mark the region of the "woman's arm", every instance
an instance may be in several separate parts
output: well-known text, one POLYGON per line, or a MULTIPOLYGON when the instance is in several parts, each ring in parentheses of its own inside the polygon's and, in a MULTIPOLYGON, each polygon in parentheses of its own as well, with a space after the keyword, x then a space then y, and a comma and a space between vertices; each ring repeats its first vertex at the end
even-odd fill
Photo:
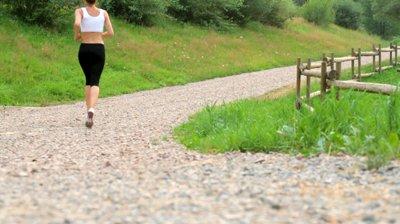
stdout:
POLYGON ((82 14, 81 9, 76 9, 75 13, 75 17, 74 28, 73 27, 74 31, 74 39, 77 41, 81 41, 81 36, 80 29, 82 17, 82 14))
POLYGON ((108 30, 101 35, 104 37, 104 38, 113 36, 114 34, 114 32, 112 24, 108 13, 107 12, 106 10, 105 12, 105 20, 106 30, 108 30))

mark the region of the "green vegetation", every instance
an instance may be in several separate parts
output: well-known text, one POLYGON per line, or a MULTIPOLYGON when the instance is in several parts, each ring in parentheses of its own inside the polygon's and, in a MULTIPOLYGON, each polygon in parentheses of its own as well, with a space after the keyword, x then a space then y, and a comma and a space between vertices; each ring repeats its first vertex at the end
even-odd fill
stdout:
POLYGON ((340 26, 353 29, 362 29, 366 30, 370 33, 378 35, 386 39, 391 39, 400 34, 400 18, 398 12, 400 8, 400 1, 396 0, 317 0, 299 1, 295 0, 296 4, 300 6, 301 14, 305 19, 318 25, 325 26, 333 22, 340 26))
MULTIPOLYGON (((291 18, 295 10, 292 0, 184 0, 98 0, 97 5, 107 10, 112 14, 130 23, 147 26, 155 25, 156 23, 168 20, 172 17, 178 21, 216 28, 223 29, 238 25, 242 26, 251 22, 258 22, 269 25, 282 27, 287 19, 291 18)), ((84 2, 80 0, 61 0, 57 1, 47 0, 20 0, 16 1, 12 0, 0 0, 0 5, 22 20, 31 24, 35 24, 49 28, 59 28, 66 24, 63 22, 70 17, 64 13, 72 11, 84 2)))
MULTIPOLYGON (((107 10, 113 15, 130 23, 147 26, 158 25, 170 20, 199 25, 220 30, 226 30, 232 27, 245 26, 250 23, 257 22, 270 26, 283 27, 286 21, 296 15, 302 16, 307 20, 316 24, 326 26, 332 22, 347 28, 366 30, 370 33, 376 34, 389 40, 400 34, 400 18, 398 12, 400 8, 400 1, 396 0, 98 0, 98 5, 107 10)), ((0 0, 0 7, 4 8, 20 19, 28 23, 61 31, 65 28, 72 15, 68 13, 83 4, 83 0, 60 0, 56 1, 50 0, 0 0)))
MULTIPOLYGON (((341 101, 336 101, 334 91, 322 103, 318 98, 312 102, 316 112, 312 113, 305 109, 300 111, 294 110, 294 92, 275 100, 262 100, 258 99, 244 100, 220 106, 210 106, 190 118, 188 122, 175 129, 176 138, 189 148, 198 150, 204 153, 219 153, 237 150, 255 152, 281 152, 293 154, 313 155, 321 153, 335 154, 340 152, 353 155, 368 156, 368 168, 377 168, 392 159, 400 159, 400 95, 395 95, 390 97, 350 91, 341 91, 341 101)), ((400 84, 399 75, 394 69, 383 74, 372 77, 366 81, 385 83, 400 84)))
MULTIPOLYGON (((218 32, 211 29, 169 22, 150 28, 130 25, 115 18, 116 37, 106 42, 107 54, 107 62, 102 79, 102 97, 110 96, 173 85, 177 85, 211 78, 287 65, 293 65, 297 57, 308 57, 319 58, 322 52, 333 52, 339 55, 348 55, 351 47, 371 48, 372 43, 381 43, 380 39, 361 32, 351 31, 332 25, 327 28, 320 28, 298 19, 288 22, 284 29, 269 27, 254 23, 246 28, 233 28, 228 32, 218 32)), ((55 33, 10 19, 8 15, 0 12, 0 43, 1 47, 0 56, 0 105, 44 105, 81 100, 83 96, 84 77, 77 60, 79 44, 74 42, 71 29, 62 33, 55 33)))
POLYGON ((303 17, 308 21, 318 25, 322 25, 325 26, 329 24, 334 21, 333 1, 331 0, 308 0, 304 5, 302 8, 303 12, 303 17))
POLYGON ((270 0, 178 0, 173 2, 169 9, 169 13, 180 21, 193 23, 213 27, 226 27, 233 24, 241 25, 242 26, 252 21, 275 26, 282 27, 285 21, 293 15, 295 9, 291 0, 282 0, 278 1, 270 0))
POLYGON ((352 0, 336 0, 335 5, 334 3, 335 19, 335 24, 336 24, 343 27, 351 29, 359 29, 360 25, 361 25, 362 13, 363 13, 362 6, 361 4, 352 0))
POLYGON ((102 8, 106 9, 110 13, 119 17, 130 23, 147 26, 151 26, 157 23, 158 20, 162 18, 165 13, 167 9, 167 1, 163 0, 102 0, 100 4, 102 8))
POLYGON ((400 35, 400 16, 399 18, 400 1, 396 0, 357 0, 362 4, 364 13, 363 14, 363 19, 362 23, 364 28, 370 33, 379 35, 384 38, 389 39, 394 37, 400 35))
POLYGON ((43 27, 49 28, 53 30, 61 31, 66 28, 73 16, 73 10, 80 2, 80 0, 59 0, 55 1, 49 0, 0 0, 0 9, 7 10, 21 20, 29 24, 37 24, 43 27))

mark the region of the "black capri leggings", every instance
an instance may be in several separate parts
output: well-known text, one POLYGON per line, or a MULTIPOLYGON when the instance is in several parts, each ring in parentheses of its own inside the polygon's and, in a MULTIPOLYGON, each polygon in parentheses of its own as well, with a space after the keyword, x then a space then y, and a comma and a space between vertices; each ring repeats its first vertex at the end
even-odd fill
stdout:
POLYGON ((86 44, 82 43, 79 52, 78 56, 79 62, 84 73, 86 78, 86 86, 99 86, 100 78, 104 67, 105 61, 105 48, 103 44, 86 44))

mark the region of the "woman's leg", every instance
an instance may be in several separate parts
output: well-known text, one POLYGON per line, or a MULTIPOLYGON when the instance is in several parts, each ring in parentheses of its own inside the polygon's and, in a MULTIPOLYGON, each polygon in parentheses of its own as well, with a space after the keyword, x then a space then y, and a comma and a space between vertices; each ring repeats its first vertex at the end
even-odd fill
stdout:
POLYGON ((89 110, 91 103, 90 99, 91 97, 91 92, 90 94, 91 88, 89 85, 86 85, 85 88, 85 101, 87 109, 88 110, 89 110))
POLYGON ((90 46, 85 44, 81 44, 78 56, 79 62, 83 71, 85 76, 86 82, 84 89, 85 97, 85 103, 88 111, 90 107, 90 94, 91 80, 92 68, 91 64, 93 63, 92 60, 92 56, 90 52, 89 53, 89 48, 90 46))
POLYGON ((86 126, 91 129, 94 123, 93 121, 94 113, 94 108, 97 102, 99 94, 99 87, 97 86, 89 86, 86 88, 87 96, 87 100, 88 116, 86 122, 86 126))
POLYGON ((94 108, 97 103, 99 97, 99 93, 100 91, 99 86, 91 86, 89 89, 89 99, 88 108, 94 108))
POLYGON ((94 108, 96 106, 99 96, 100 91, 99 86, 100 78, 104 67, 105 59, 105 54, 104 45, 85 45, 88 49, 89 53, 88 53, 87 57, 83 57, 82 53, 80 58, 82 62, 84 61, 88 63, 81 63, 82 66, 85 72, 86 77, 85 96, 86 105, 88 110, 88 116, 86 121, 86 125, 89 129, 93 126, 94 108))
POLYGON ((99 85, 101 76, 104 68, 105 60, 105 52, 104 45, 97 45, 95 48, 95 55, 91 58, 93 58, 93 62, 91 68, 90 84, 91 83, 89 98, 89 108, 94 108, 97 103, 99 96, 100 90, 99 85))

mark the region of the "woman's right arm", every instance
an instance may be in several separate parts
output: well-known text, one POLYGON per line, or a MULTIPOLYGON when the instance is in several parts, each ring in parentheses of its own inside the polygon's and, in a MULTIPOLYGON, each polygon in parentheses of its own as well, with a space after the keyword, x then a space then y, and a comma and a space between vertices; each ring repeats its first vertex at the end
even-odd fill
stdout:
POLYGON ((74 29, 73 27, 74 31, 74 39, 77 41, 81 41, 81 36, 80 29, 82 18, 82 16, 81 9, 76 9, 75 12, 75 16, 74 29))

